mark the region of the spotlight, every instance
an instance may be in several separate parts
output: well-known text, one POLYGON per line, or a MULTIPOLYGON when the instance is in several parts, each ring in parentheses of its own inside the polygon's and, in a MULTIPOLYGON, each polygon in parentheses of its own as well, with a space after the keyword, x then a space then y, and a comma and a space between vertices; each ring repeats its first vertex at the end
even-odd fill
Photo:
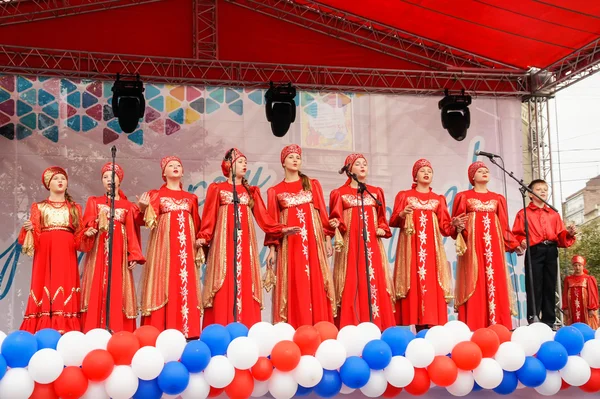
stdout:
POLYGON ((286 85, 275 85, 270 81, 270 87, 265 94, 266 106, 266 118, 271 124, 272 133, 277 137, 283 137, 288 131, 291 123, 295 122, 296 112, 296 105, 294 99, 296 95, 296 90, 290 82, 286 85))
POLYGON ((461 142, 466 137, 468 129, 470 125, 470 112, 468 107, 472 101, 471 96, 465 94, 464 89, 462 90, 460 95, 449 95, 447 88, 445 91, 445 97, 439 101, 438 106, 441 111, 441 119, 443 128, 447 130, 454 139, 461 142))
POLYGON ((113 95, 112 106, 114 116, 118 118, 119 125, 124 133, 132 133, 136 128, 140 119, 143 118, 145 111, 145 101, 143 93, 145 90, 138 74, 134 80, 121 80, 121 77, 118 73, 116 80, 112 88, 113 95))

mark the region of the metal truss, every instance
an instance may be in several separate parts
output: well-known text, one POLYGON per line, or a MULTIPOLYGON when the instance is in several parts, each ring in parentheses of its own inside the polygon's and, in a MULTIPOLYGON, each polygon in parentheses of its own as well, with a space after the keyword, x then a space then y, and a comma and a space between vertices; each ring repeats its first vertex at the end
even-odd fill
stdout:
POLYGON ((48 49, 0 45, 0 73, 34 75, 57 76, 106 80, 113 80, 116 73, 129 74, 139 74, 145 81, 176 84, 219 85, 234 87, 267 87, 269 81, 280 82, 293 82, 299 89, 321 91, 348 91, 428 95, 443 95, 444 89, 455 90, 463 89, 471 95, 501 97, 520 97, 529 93, 527 75, 499 72, 462 72, 378 69, 257 63, 127 55, 121 55, 93 52, 48 49))
POLYGON ((134 6, 142 4, 157 2, 163 0, 50 0, 6 1, 0 0, 0 26, 4 26, 30 22, 49 19, 120 8, 134 6))
POLYGON ((193 9, 194 13, 193 24, 193 57, 196 59, 217 59, 217 34, 216 23, 217 9, 216 0, 193 0, 193 9))
POLYGON ((429 69, 444 70, 463 67, 489 69, 500 68, 519 72, 519 68, 469 52, 368 19, 312 0, 305 0, 298 2, 291 0, 225 0, 228 2, 305 28, 337 38, 353 44, 389 55, 429 69))

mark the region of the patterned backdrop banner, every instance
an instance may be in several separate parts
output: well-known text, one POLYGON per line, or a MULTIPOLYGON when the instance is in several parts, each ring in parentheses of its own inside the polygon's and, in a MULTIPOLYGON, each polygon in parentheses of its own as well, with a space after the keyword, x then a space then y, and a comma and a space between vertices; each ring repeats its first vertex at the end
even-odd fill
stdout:
MULTIPOLYGON (((349 152, 357 151, 365 154, 369 162, 369 183, 384 188, 389 218, 396 193, 410 188, 412 164, 419 158, 426 157, 432 162, 434 170, 433 188, 436 193, 445 194, 450 208, 457 192, 468 189, 467 167, 475 159, 473 154, 476 149, 502 154, 507 168, 518 175, 522 172, 520 102, 512 99, 476 99, 471 107, 471 126, 464 142, 454 141, 442 127, 436 98, 427 97, 298 92, 296 99, 297 119, 284 139, 272 136, 264 111, 264 90, 247 90, 217 87, 146 85, 146 113, 137 130, 130 134, 123 133, 112 113, 112 82, 19 76, 0 76, 0 198, 2 205, 0 211, 0 313, 8 315, 0 320, 0 330, 10 331, 19 327, 27 300, 31 274, 31 259, 21 254, 16 239, 32 202, 44 199, 48 194, 40 182, 40 174, 49 165, 65 166, 69 174, 69 191, 76 201, 84 206, 89 195, 102 195, 100 168, 110 158, 110 146, 117 145, 117 161, 126 169, 122 190, 133 200, 147 190, 160 187, 162 183, 159 161, 165 155, 178 155, 184 163, 184 188, 198 195, 202 210, 206 188, 211 182, 223 180, 219 166, 225 152, 232 146, 239 147, 248 157, 247 177, 250 184, 259 186, 265 197, 267 189, 283 179, 283 171, 279 159, 281 147, 295 142, 304 146, 302 172, 322 182, 327 202, 331 190, 343 184, 347 177, 337 174, 349 152)), ((520 320, 525 316, 525 291, 522 261, 514 256, 507 256, 511 275, 518 290, 520 320)), ((520 206, 520 193, 510 180, 507 187, 511 223, 520 206)), ((394 230, 393 237, 384 241, 391 268, 395 259, 398 231, 394 230)), ((492 190, 504 193, 502 174, 491 164, 492 190)), ((454 271, 456 258, 453 239, 445 239, 445 247, 454 271)), ((263 320, 271 320, 270 296, 266 295, 263 320)), ((137 266, 134 277, 139 281, 142 266, 137 266)), ((261 247, 261 263, 265 261, 267 250, 261 247)), ((143 228, 143 249, 147 238, 147 230, 143 228)), ((264 238, 259 231, 259 243, 264 238)))

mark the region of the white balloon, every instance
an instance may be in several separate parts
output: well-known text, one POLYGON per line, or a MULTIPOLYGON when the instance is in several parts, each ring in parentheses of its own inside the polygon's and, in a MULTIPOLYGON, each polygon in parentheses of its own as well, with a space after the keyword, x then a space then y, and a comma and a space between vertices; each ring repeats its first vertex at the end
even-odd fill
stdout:
POLYGON ((496 360, 489 358, 483 358, 479 366, 473 370, 473 374, 474 378, 478 385, 485 389, 493 389, 497 387, 502 382, 503 376, 503 371, 502 369, 496 360))
POLYGON ((349 387, 342 383, 342 386, 340 392, 342 394, 350 394, 354 392, 356 390, 349 387))
POLYGON ((539 386, 534 388, 539 394, 546 396, 551 396, 555 395, 560 391, 562 384, 562 380, 559 371, 553 371, 547 370, 546 374, 546 378, 544 382, 539 386))
POLYGON ((252 339, 259 348, 259 356, 266 357, 270 355, 273 348, 276 342, 276 338, 273 325, 267 322, 260 322, 253 325, 249 330, 248 334, 248 338, 252 339))
POLYGON ((7 336, 7 334, 2 331, 0 331, 0 349, 4 340, 7 336))
POLYGON ((457 320, 452 320, 445 323, 444 327, 449 333, 450 337, 453 341, 453 347, 460 342, 469 341, 471 337, 472 333, 469 328, 464 322, 457 320))
POLYGON ((521 326, 514 330, 511 337, 511 341, 521 346, 526 356, 533 356, 539 349, 541 345, 541 339, 539 335, 537 335, 536 331, 529 326, 521 326))
POLYGON ((317 385, 320 381, 323 375, 323 368, 320 363, 314 356, 302 355, 299 363, 295 369, 291 372, 296 382, 300 385, 307 388, 311 388, 317 385))
POLYGON ((275 399, 291 399, 295 394, 297 390, 298 385, 291 374, 292 373, 285 373, 278 370, 274 370, 272 375, 269 381, 269 391, 275 399))
POLYGON ((474 380, 473 373, 470 371, 460 370, 459 368, 457 377, 454 383, 447 387, 446 388, 449 393, 454 396, 465 396, 469 394, 472 390, 474 386, 474 380))
MULTIPOLYGON (((600 339, 600 327, 596 330, 595 335, 595 339, 600 339)), ((1 340, 0 343, 1 345, 1 340)))
POLYGON ((524 365, 526 356, 524 351, 522 347, 518 344, 510 341, 506 341, 499 346, 498 350, 495 355, 494 358, 502 368, 507 371, 515 371, 519 369, 524 365))
POLYGON ((425 340, 429 341, 433 346, 435 351, 435 355, 440 355, 444 356, 451 352, 453 348, 454 344, 454 340, 451 332, 444 327, 439 325, 430 328, 427 332, 425 336, 425 340))
POLYGON ((253 397, 262 397, 266 395, 269 391, 269 381, 261 381, 255 380, 254 383, 254 387, 253 391, 251 395, 253 397))
POLYGON ((591 376, 591 370, 589 364, 582 358, 578 356, 568 356, 567 364, 559 371, 560 375, 565 382, 572 386, 577 387, 586 384, 591 376))
POLYGON ((273 326, 273 331, 275 335, 275 343, 285 340, 293 341, 293 336, 294 338, 295 331, 294 327, 289 324, 284 322, 280 322, 273 326))
POLYGON ((346 350, 348 357, 353 356, 361 356, 364 348, 368 341, 367 342, 368 337, 362 334, 358 327, 353 325, 348 325, 340 329, 337 337, 337 341, 338 341, 343 345, 346 350))
POLYGON ((329 339, 322 342, 317 349, 315 356, 325 370, 337 370, 343 365, 347 357, 347 353, 345 348, 342 343, 334 339, 329 339))
POLYGON ((163 392, 162 399, 179 399, 182 397, 179 395, 172 395, 164 393, 163 392))
POLYGON ((211 358, 210 362, 204 371, 204 377, 207 383, 217 389, 224 388, 232 382, 235 375, 235 371, 234 367, 228 359, 224 356, 219 355, 211 358))
POLYGON ((7 370, 5 375, 0 381, 0 398, 5 399, 26 399, 30 397, 33 392, 35 386, 35 382, 31 377, 27 369, 23 368, 12 368, 7 370))
POLYGON ((432 344, 428 340, 421 338, 416 338, 410 341, 406 349, 405 357, 411 362, 414 367, 419 368, 423 368, 429 366, 433 362, 435 355, 435 350, 432 344))
POLYGON ((85 393, 81 399, 111 399, 106 392, 105 387, 105 383, 103 382, 95 383, 90 381, 88 384, 88 387, 85 393))
POLYGON ((253 340, 247 337, 239 337, 232 340, 227 349, 227 357, 235 368, 242 370, 246 370, 255 365, 259 357, 259 348, 253 340))
POLYGON ((162 331, 157 338, 156 342, 156 346, 163 356, 165 362, 175 361, 179 360, 184 350, 187 343, 184 335, 180 331, 173 329, 167 329, 169 330, 162 331))
POLYGON ((393 356, 388 366, 383 371, 384 375, 389 383, 393 386, 399 388, 404 388, 412 382, 415 373, 413 364, 408 359, 403 356, 393 356))
POLYGON ((63 370, 64 366, 64 362, 60 354, 56 350, 48 348, 44 348, 35 353, 31 358, 28 365, 28 370, 31 377, 34 381, 43 384, 48 384, 54 382, 59 377, 63 370))
POLYGON ((137 350, 132 359, 131 363, 131 367, 134 373, 139 379, 146 380, 156 379, 163 369, 165 362, 163 355, 158 348, 150 346, 146 346, 137 350))
POLYGON ((78 331, 69 331, 62 336, 58 341, 56 350, 63 358, 65 366, 74 366, 78 367, 82 365, 83 360, 90 351, 87 340, 84 334, 78 331))
POLYGON ((381 339, 382 332, 376 324, 369 322, 363 322, 358 325, 357 328, 360 334, 363 336, 367 343, 373 340, 381 339))
POLYGON ((112 372, 105 382, 106 393, 113 399, 128 399, 132 397, 138 389, 139 381, 130 366, 119 365, 114 367, 112 372))
POLYGON ((104 329, 98 328, 89 331, 85 334, 87 342, 88 347, 92 350, 98 349, 102 349, 106 350, 108 342, 112 336, 110 332, 104 329))
POLYGON ((585 342, 584 346, 580 354, 581 357, 588 363, 591 368, 600 368, 600 340, 593 339, 585 342))
POLYGON ((181 394, 182 399, 206 399, 210 391, 210 386, 207 382, 205 378, 203 373, 190 373, 190 376, 188 385, 184 391, 181 394))
POLYGON ((363 394, 368 397, 374 398, 382 396, 387 388, 387 380, 382 370, 371 370, 370 377, 366 385, 360 389, 363 394))
POLYGON ((552 341, 554 336, 552 328, 546 324, 542 322, 537 322, 532 324, 527 327, 535 332, 535 334, 538 338, 541 344, 545 342, 552 341))

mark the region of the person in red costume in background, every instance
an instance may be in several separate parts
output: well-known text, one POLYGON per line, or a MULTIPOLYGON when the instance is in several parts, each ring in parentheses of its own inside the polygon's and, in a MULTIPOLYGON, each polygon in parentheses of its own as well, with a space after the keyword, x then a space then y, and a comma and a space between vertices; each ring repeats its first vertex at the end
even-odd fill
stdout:
MULTIPOLYGON (((106 328, 106 302, 109 297, 108 288, 109 246, 108 236, 111 201, 112 163, 108 162, 102 167, 101 178, 106 194, 102 196, 93 196, 88 198, 83 219, 82 251, 87 252, 83 267, 81 316, 83 333, 95 328, 106 328)), ((133 332, 136 328, 136 320, 139 313, 132 270, 137 263, 144 264, 145 260, 142 254, 140 241, 139 228, 135 221, 141 219, 138 207, 129 201, 120 188, 124 175, 124 170, 115 163, 115 204, 110 301, 109 330, 113 332, 124 331, 133 332)))
POLYGON ((52 328, 62 333, 81 330, 79 314, 80 308, 80 285, 78 269, 77 251, 80 245, 81 221, 82 210, 79 204, 75 203, 67 191, 68 179, 66 171, 62 167, 54 166, 46 169, 42 175, 42 184, 50 193, 48 198, 31 206, 30 218, 25 222, 17 240, 22 246, 23 253, 33 256, 33 264, 30 290, 23 322, 19 329, 33 333, 46 328, 52 328))
POLYGON ((598 313, 599 303, 598 287, 596 279, 585 269, 586 259, 581 256, 577 255, 572 258, 573 274, 564 278, 564 286, 562 294, 562 307, 565 317, 565 325, 568 325, 579 322, 588 324, 594 330, 599 327, 598 313))
POLYGON ((489 191, 487 187, 490 177, 488 167, 482 162, 475 162, 468 168, 468 178, 474 189, 458 193, 454 201, 452 216, 468 215, 464 230, 458 229, 455 238, 461 233, 467 246, 459 251, 455 289, 455 306, 458 311, 458 319, 468 325, 472 331, 495 324, 501 324, 512 330, 511 314, 516 315, 516 297, 505 258, 505 251, 522 254, 520 243, 515 239, 508 226, 506 199, 502 195, 489 191))

